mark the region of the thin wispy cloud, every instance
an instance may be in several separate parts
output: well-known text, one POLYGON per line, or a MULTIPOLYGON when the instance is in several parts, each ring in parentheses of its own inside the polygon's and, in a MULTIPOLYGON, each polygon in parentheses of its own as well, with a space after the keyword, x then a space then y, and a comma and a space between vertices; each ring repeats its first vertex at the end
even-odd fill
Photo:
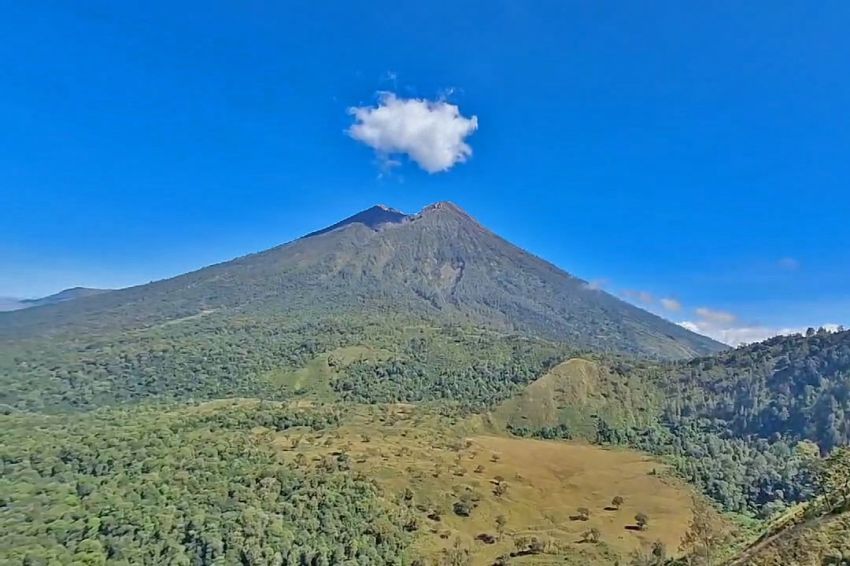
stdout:
POLYGON ((592 290, 602 290, 610 284, 610 280, 603 278, 595 279, 589 281, 585 283, 585 288, 592 290))
POLYGON ((655 303, 655 298, 652 293, 645 291, 627 289, 623 291, 623 295, 628 298, 632 300, 636 301, 645 305, 649 305, 655 303))
POLYGON ((800 266, 800 262, 796 259, 791 257, 784 257, 777 261, 777 266, 781 269, 787 271, 795 271, 799 270, 800 266))
POLYGON ((682 304, 678 300, 671 298, 661 298, 659 301, 660 305, 666 310, 672 312, 679 312, 682 308, 682 304))
POLYGON ((464 117, 458 107, 443 100, 409 99, 399 98, 394 93, 386 92, 380 94, 378 106, 349 107, 349 112, 356 122, 347 130, 348 135, 374 149, 380 159, 386 167, 391 167, 397 156, 406 156, 424 170, 431 174, 447 171, 457 164, 467 161, 472 156, 472 149, 465 139, 479 128, 477 116, 464 117))
POLYGON ((705 307, 700 307, 695 310, 695 312, 700 319, 706 323, 721 325, 727 325, 732 324, 737 321, 737 316, 726 311, 719 310, 715 310, 705 307))
MULTIPOLYGON (((712 309, 705 307, 701 307, 694 310, 695 319, 678 322, 680 325, 687 329, 710 337, 723 343, 733 346, 737 346, 762 341, 777 335, 787 335, 806 332, 806 328, 798 327, 775 327, 754 323, 742 321, 738 315, 725 311, 712 309)), ((830 331, 836 331, 840 325, 829 323, 820 326, 830 331)))

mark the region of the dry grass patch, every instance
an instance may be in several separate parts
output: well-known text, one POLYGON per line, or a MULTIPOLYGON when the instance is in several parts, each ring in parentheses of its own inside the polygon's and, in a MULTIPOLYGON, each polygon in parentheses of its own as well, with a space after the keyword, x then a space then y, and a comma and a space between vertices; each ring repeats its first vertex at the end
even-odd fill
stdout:
POLYGON ((463 435, 469 423, 456 423, 415 407, 398 405, 383 407, 365 407, 350 414, 341 428, 331 433, 301 433, 296 447, 289 432, 281 435, 277 443, 290 459, 298 457, 303 465, 315 465, 330 455, 344 453, 353 469, 377 481, 392 498, 409 507, 417 517, 415 552, 431 559, 448 552, 470 552, 473 564, 491 564, 498 556, 518 551, 517 544, 537 539, 542 554, 519 556, 515 561, 525 563, 570 557, 582 564, 607 564, 639 547, 646 547, 659 538, 674 555, 691 518, 690 503, 692 492, 685 484, 663 475, 664 466, 645 455, 624 449, 607 449, 576 442, 547 441, 490 435, 463 435), (647 530, 634 529, 636 515, 643 512, 649 519, 647 530), (598 532, 600 542, 582 542, 591 529, 598 532), (617 495, 624 499, 618 510, 611 503, 617 495), (582 521, 578 508, 586 508, 589 516, 582 521))

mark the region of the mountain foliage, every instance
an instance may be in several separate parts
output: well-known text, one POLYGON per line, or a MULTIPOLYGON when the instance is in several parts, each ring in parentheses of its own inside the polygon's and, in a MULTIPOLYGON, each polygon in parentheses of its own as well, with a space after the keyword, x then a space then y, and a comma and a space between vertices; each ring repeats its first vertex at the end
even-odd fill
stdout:
POLYGON ((0 420, 5 436, 0 446, 0 545, 12 563, 337 564, 383 564, 407 562, 413 530, 410 501, 401 506, 352 470, 344 449, 325 454, 317 464, 284 458, 272 432, 294 429, 324 433, 332 444, 341 411, 360 405, 424 404, 449 423, 461 417, 520 436, 553 439, 582 438, 598 444, 630 446, 657 455, 725 510, 764 519, 823 495, 822 458, 850 443, 850 332, 813 331, 731 350, 606 294, 502 240, 450 203, 438 203, 413 216, 379 206, 285 245, 160 282, 116 291, 88 294, 24 310, 0 314, 0 420), (226 398, 256 398, 264 401, 218 405, 198 402, 226 398))
POLYGON ((625 444, 669 458, 679 473, 728 510, 766 518, 787 506, 810 499, 816 493, 811 469, 818 456, 848 443, 846 415, 850 404, 850 332, 831 333, 823 330, 801 335, 777 337, 761 343, 686 362, 664 364, 598 357, 594 360, 572 360, 552 370, 518 396, 503 403, 494 413, 514 434, 550 438, 584 438, 603 444, 625 444))
POLYGON ((350 473, 344 459, 303 466, 284 465, 280 453, 257 431, 322 430, 335 428, 339 416, 331 410, 302 410, 273 405, 237 404, 214 409, 147 407, 113 410, 80 416, 13 415, 0 417, 5 436, 0 453, 2 508, 0 515, 0 562, 14 564, 402 564, 410 536, 404 529, 403 511, 388 505, 372 482, 350 473))
POLYGON ((264 377, 271 371, 297 369, 318 353, 345 346, 371 345, 395 352, 392 361, 352 366, 334 387, 346 399, 407 401, 462 398, 478 405, 499 401, 538 375, 569 349, 591 349, 677 358, 720 349, 719 345, 601 292, 497 237, 452 204, 440 203, 412 217, 377 206, 331 228, 280 247, 167 280, 0 315, 0 404, 23 409, 85 409, 155 397, 165 399, 207 399, 238 395, 278 399, 283 393, 264 377), (418 338, 410 329, 441 329, 452 338, 418 338), (377 382, 369 377, 374 373, 388 377, 377 382))

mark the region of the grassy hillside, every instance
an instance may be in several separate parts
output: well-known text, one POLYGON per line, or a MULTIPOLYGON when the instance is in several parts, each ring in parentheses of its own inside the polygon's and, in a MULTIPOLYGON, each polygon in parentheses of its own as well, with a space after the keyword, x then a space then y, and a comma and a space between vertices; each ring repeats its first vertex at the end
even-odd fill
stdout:
POLYGON ((693 483, 727 510, 763 518, 815 496, 811 467, 815 460, 808 446, 824 454, 848 442, 846 412, 850 406, 850 333, 813 332, 810 336, 789 336, 684 363, 660 364, 603 358, 576 359, 560 364, 516 396, 502 403, 493 413, 495 420, 517 435, 550 438, 581 438, 602 444, 627 445, 665 457, 682 477, 693 483))
POLYGON ((632 451, 603 449, 585 444, 507 438, 486 433, 480 419, 453 419, 426 408, 403 405, 319 405, 307 400, 286 404, 233 399, 189 406, 143 406, 64 416, 0 415, 6 441, 2 446, 4 511, 0 516, 0 556, 11 563, 209 564, 234 563, 336 564, 355 559, 358 564, 492 564, 498 557, 513 555, 515 563, 611 563, 660 539, 673 553, 689 521, 691 491, 683 483, 663 476, 664 465, 632 451), (649 522, 643 531, 634 527, 637 513, 646 513, 649 522), (625 499, 616 509, 610 505, 616 495, 625 499), (584 541, 592 529, 598 531, 593 543, 584 541), (578 518, 582 506, 588 508, 588 518, 578 518))
POLYGON ((660 389, 653 384, 645 384, 637 375, 638 371, 634 369, 630 377, 617 373, 613 366, 589 359, 573 358, 559 364, 527 387, 518 395, 502 403, 494 412, 494 417, 515 434, 522 436, 572 437, 594 439, 596 435, 600 418, 616 428, 641 428, 656 423, 657 413, 653 409, 660 406, 660 389))
POLYGON ((819 517, 790 527, 769 538, 757 547, 749 550, 743 555, 730 562, 730 566, 803 566, 840 565, 850 563, 850 512, 843 512, 819 517))

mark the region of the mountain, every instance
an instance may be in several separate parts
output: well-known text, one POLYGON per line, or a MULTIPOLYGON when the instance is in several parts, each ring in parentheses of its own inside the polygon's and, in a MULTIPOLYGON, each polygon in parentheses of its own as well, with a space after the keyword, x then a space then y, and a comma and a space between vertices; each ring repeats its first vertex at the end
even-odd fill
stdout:
POLYGON ((723 346, 604 293, 498 237, 452 203, 436 203, 411 216, 379 206, 357 214, 330 228, 280 246, 163 281, 0 314, 0 403, 29 408, 85 408, 157 397, 179 400, 239 395, 278 398, 287 396, 271 373, 298 370, 322 353, 345 347, 366 347, 391 353, 378 361, 354 364, 329 386, 338 396, 363 401, 396 401, 451 400, 478 407, 500 401, 571 352, 592 350, 659 358, 684 358, 720 350, 723 346))
POLYGON ((387 224, 400 223, 412 216, 384 205, 376 205, 325 228, 310 233, 303 237, 306 238, 323 234, 347 226, 354 224, 360 224, 376 231, 387 224))
POLYGON ((55 294, 40 298, 32 299, 0 298, 0 312, 10 311, 51 304, 72 300, 82 297, 95 295, 106 292, 109 290, 80 287, 74 287, 59 292, 55 294))
MULTIPOLYGON (((748 556, 782 556, 786 547, 828 535, 828 547, 847 539, 847 521, 805 519, 799 528, 764 521, 792 513, 798 503, 823 500, 818 471, 850 438, 850 332, 813 331, 731 350, 619 300, 498 237, 452 203, 435 203, 414 216, 377 206, 282 246, 158 282, 0 314, 0 426, 11 440, 2 443, 10 480, 2 530, 10 532, 14 562, 150 561, 271 563, 343 562, 406 563, 421 555, 451 563, 495 563, 540 554, 564 564, 612 564, 632 553, 669 552, 673 562, 648 557, 640 564, 680 563, 676 550, 699 509, 683 479, 727 512, 747 515, 751 538, 763 530, 760 546, 746 545, 748 556), (100 528, 84 530, 52 527, 93 520, 100 528), (175 488, 162 495, 163 479, 175 488), (581 443, 545 442, 575 438, 581 443)), ((695 564, 701 562, 701 539, 690 539, 695 564)), ((726 551, 746 547, 739 537, 726 551)))
POLYGON ((314 317, 345 312, 405 312, 446 322, 480 325, 507 332, 518 332, 571 344, 575 347, 668 358, 683 358, 722 350, 724 346, 620 300, 526 252, 490 232, 454 204, 445 202, 426 207, 417 215, 407 215, 386 207, 376 206, 291 243, 167 280, 31 311, 0 314, 0 340, 72 332, 104 332, 136 328, 211 311, 225 311, 234 316, 273 312, 314 317))
POLYGON ((27 308, 21 303, 23 302, 19 299, 8 297, 0 297, 0 312, 4 312, 16 310, 23 308, 27 308))
POLYGON ((27 299, 20 301, 28 307, 32 307, 60 303, 67 301, 75 300, 84 297, 93 296, 108 292, 108 289, 102 289, 79 287, 75 287, 64 290, 52 295, 37 299, 27 299))

